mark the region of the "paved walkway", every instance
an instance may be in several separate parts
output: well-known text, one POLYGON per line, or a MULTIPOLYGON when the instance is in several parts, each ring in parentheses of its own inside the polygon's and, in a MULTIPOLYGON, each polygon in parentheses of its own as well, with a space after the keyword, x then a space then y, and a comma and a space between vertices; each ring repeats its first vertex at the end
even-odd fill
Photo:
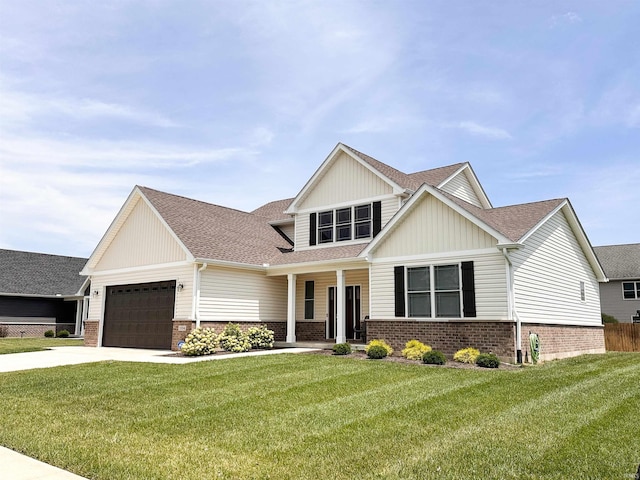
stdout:
MULTIPOLYGON (((231 354, 214 355, 199 357, 183 357, 173 356, 174 352, 163 350, 125 349, 127 348, 67 346, 69 347, 54 347, 46 351, 9 354, 0 355, 0 372, 6 372, 106 361, 121 361, 172 364, 182 364, 205 361, 210 361, 250 356, 271 355, 283 353, 302 353, 317 350, 313 348, 288 348, 231 354)), ((4 447, 0 446, 0 478, 10 480, 87 480, 82 477, 61 469, 36 460, 4 447)))

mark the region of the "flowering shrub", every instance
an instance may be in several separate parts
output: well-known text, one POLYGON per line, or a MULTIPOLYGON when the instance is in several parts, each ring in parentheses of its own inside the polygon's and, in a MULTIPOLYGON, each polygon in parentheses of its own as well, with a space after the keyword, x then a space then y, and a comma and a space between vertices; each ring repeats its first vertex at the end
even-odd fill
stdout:
POLYGON ((251 327, 246 330, 246 335, 252 348, 259 349, 269 349, 273 348, 274 344, 274 333, 271 329, 270 331, 265 325, 261 325, 257 327, 251 327))
POLYGON ((245 352, 251 349, 251 344, 246 334, 242 332, 238 324, 228 323, 219 338, 220 347, 227 351, 237 353, 245 352))
POLYGON ((213 329, 207 328, 197 328, 189 333, 184 342, 181 348, 182 354, 189 356, 197 356, 213 354, 218 344, 218 336, 213 329))
POLYGON ((402 356, 408 359, 413 360, 422 360, 425 353, 426 353, 432 350, 431 346, 426 345, 419 341, 414 339, 406 343, 405 347, 402 351, 402 356))
POLYGON ((480 353, 477 349, 471 347, 467 347, 469 348, 462 349, 456 352, 453 357, 454 361, 464 363, 475 364, 476 360, 480 353))
POLYGON ((384 340, 378 339, 374 339, 369 342, 365 348, 365 353, 369 354, 369 351, 372 347, 376 346, 380 346, 384 348, 389 356, 393 354, 393 350, 391 346, 387 344, 384 340))

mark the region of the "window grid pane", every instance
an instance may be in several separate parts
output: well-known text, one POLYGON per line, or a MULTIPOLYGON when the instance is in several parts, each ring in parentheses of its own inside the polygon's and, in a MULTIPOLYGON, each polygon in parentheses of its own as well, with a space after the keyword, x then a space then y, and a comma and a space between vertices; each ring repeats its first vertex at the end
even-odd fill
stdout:
POLYGON ((328 211, 324 212, 320 212, 318 216, 318 225, 322 227, 331 226, 333 225, 333 211, 328 211))
POLYGON ((409 313, 409 317, 431 317, 431 297, 430 293, 408 293, 409 313))
POLYGON ((340 226, 336 227, 337 242, 338 241, 352 240, 351 239, 351 226, 349 223, 348 225, 340 226))
POLYGON ((332 242, 333 240, 333 227, 331 226, 332 227, 321 228, 318 230, 319 236, 319 243, 325 243, 332 242))
POLYGON ((363 221, 370 220, 371 218, 371 208, 370 203, 366 205, 356 206, 355 209, 355 219, 358 223, 358 221, 363 221))
POLYGON ((409 292, 413 292, 417 291, 424 292, 428 292, 430 289, 430 276, 429 267, 418 267, 414 268, 407 268, 408 290, 409 292))
POLYGON ((372 222, 369 221, 361 223, 356 223, 355 230, 356 228, 356 236, 355 234, 356 239, 365 238, 367 238, 371 236, 371 223, 372 222))
POLYGON ((445 317, 460 318, 460 296, 458 292, 436 292, 435 296, 436 300, 436 317, 440 318, 445 317))
POLYGON ((349 224, 351 223, 351 208, 348 208, 344 209, 340 209, 336 211, 336 224, 338 225, 349 224))

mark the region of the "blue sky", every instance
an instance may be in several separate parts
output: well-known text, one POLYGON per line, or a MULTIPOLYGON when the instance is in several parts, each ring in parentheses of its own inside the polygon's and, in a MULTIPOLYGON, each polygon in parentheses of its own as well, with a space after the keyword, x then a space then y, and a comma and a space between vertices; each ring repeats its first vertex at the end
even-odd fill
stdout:
POLYGON ((269 201, 295 196, 339 140, 407 173, 469 160, 495 207, 568 196, 593 244, 640 243, 640 1, 335 1, 62 1, 0 0, 0 247, 75 256, 89 256, 135 184, 249 211, 269 201))

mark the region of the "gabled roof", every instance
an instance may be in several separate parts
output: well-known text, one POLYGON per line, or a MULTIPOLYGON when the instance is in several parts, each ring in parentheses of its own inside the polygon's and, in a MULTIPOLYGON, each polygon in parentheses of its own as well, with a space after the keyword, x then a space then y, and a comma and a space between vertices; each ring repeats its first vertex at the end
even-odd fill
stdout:
POLYGON ((265 218, 254 214, 162 192, 145 187, 137 187, 170 228, 194 257, 199 260, 211 260, 252 265, 259 265, 280 254, 280 249, 290 250, 290 245, 270 226, 265 218))
POLYGON ((42 296, 75 296, 83 286, 86 277, 79 274, 87 260, 86 258, 73 257, 0 249, 0 294, 8 294, 42 296))
POLYGON ((286 199, 280 200, 270 202, 252 211, 251 214, 266 218, 269 223, 286 223, 294 221, 292 217, 284 213, 293 200, 293 198, 286 199))
POLYGON ((633 244, 628 244, 601 246, 594 247, 595 252, 608 277, 613 280, 630 279, 640 279, 640 242, 633 244))

